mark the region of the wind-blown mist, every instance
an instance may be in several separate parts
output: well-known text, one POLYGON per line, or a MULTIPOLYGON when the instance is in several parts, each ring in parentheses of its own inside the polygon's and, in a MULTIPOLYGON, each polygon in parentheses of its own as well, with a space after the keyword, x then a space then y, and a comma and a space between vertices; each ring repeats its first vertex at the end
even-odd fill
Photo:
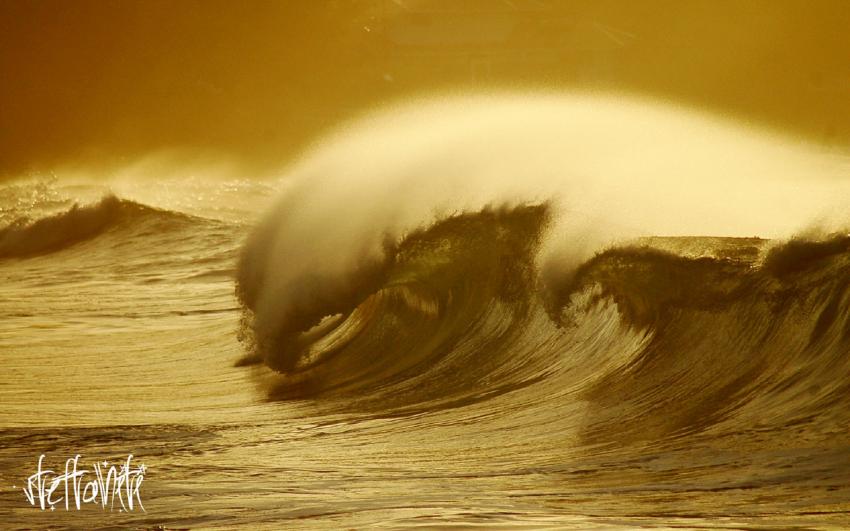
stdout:
MULTIPOLYGON (((255 328, 263 335, 305 331, 325 317, 350 311, 376 288, 389 251, 406 235, 453 214, 478 211, 489 205, 547 204, 551 220, 542 232, 542 249, 536 259, 550 286, 564 282, 577 265, 605 246, 642 235, 693 235, 787 237, 812 223, 835 217, 850 196, 847 159, 800 141, 667 104, 614 95, 498 94, 486 96, 455 96, 410 102, 364 116, 316 145, 283 173, 289 187, 253 234, 243 252, 238 280, 243 298, 255 314, 255 328)), ((292 368, 296 360, 278 361, 278 368, 292 368)))

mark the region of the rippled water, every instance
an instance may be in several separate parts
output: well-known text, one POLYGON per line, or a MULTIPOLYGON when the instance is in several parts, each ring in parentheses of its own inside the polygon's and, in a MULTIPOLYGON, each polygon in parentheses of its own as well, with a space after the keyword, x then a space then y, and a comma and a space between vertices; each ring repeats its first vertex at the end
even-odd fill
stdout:
MULTIPOLYGON (((225 528, 482 525, 542 527, 702 526, 723 527, 846 526, 850 491, 850 446, 846 437, 848 296, 842 291, 833 303, 813 293, 832 278, 847 282, 846 252, 817 265, 819 280, 788 282, 782 289, 799 291, 786 309, 746 309, 766 313, 746 323, 737 307, 760 298, 749 293, 719 309, 684 305, 665 317, 665 330, 631 325, 615 302, 617 293, 601 294, 609 267, 594 267, 596 286, 572 293, 571 317, 559 324, 529 298, 494 293, 497 269, 478 271, 479 281, 463 286, 434 264, 446 253, 445 241, 476 245, 469 231, 489 231, 531 221, 515 212, 478 216, 409 239, 387 282, 398 284, 403 269, 443 297, 436 275, 453 287, 455 301, 436 300, 442 319, 428 313, 423 292, 399 298, 390 291, 347 317, 369 321, 359 332, 334 327, 349 350, 374 348, 375 334, 392 330, 402 338, 383 345, 416 358, 401 365, 379 360, 364 364, 354 380, 328 386, 329 376, 353 369, 344 354, 320 364, 323 386, 283 380, 259 365, 234 366, 246 353, 244 316, 233 286, 239 250, 254 218, 247 209, 239 216, 197 203, 191 213, 170 209, 168 204, 136 204, 127 189, 120 199, 107 197, 90 209, 110 219, 84 231, 74 245, 15 254, 14 239, 4 233, 0 333, 3 361, 0 419, 0 509, 4 526, 225 528), (80 511, 42 512, 28 505, 20 489, 42 452, 55 467, 78 452, 84 460, 119 460, 130 452, 149 467, 142 493, 146 512, 120 513, 89 506, 80 511), (832 303, 840 308, 817 349, 809 343, 819 309, 832 303), (681 341, 686 319, 701 322, 704 337, 687 336, 693 352, 664 350, 681 341), (722 326, 734 331, 724 352, 711 333, 722 326), (773 343, 763 354, 747 338, 773 343), (452 312, 465 311, 461 328, 452 312), (802 328, 783 334, 791 321, 802 328), (739 341, 740 357, 728 361, 739 341), (771 320, 788 319, 771 330, 771 320), (669 355, 689 359, 687 367, 669 355), (403 327, 424 327, 422 334, 403 327)), ((101 196, 98 186, 69 188, 54 181, 4 187, 4 217, 66 220, 71 201, 101 196)), ((722 263, 735 271, 687 271, 691 261, 663 271, 666 276, 687 274, 718 286, 716 275, 747 275, 765 243, 759 240, 654 239, 643 242, 693 255, 693 249, 738 257, 722 263)), ((261 210, 274 188, 230 181, 216 185, 224 198, 231 194, 261 210)), ((522 251, 509 236, 499 251, 522 251)), ((449 262, 452 268, 465 261, 462 251, 449 262)), ((638 272, 647 279, 653 266, 642 264, 638 272)))

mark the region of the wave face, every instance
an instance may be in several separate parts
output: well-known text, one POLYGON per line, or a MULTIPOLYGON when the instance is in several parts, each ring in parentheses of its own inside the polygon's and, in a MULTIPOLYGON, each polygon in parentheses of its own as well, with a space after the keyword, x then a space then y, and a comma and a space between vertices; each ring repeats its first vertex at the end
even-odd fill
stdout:
MULTIPOLYGON (((700 248, 704 256, 687 256, 660 249, 647 240, 602 251, 573 271, 569 281, 556 287, 541 284, 535 258, 551 216, 547 205, 486 210, 453 216, 410 234, 388 252, 388 259, 345 285, 346 299, 317 299, 294 318, 282 319, 278 328, 255 328, 254 357, 282 373, 270 393, 277 398, 335 395, 349 396, 348 406, 393 413, 469 404, 521 389, 557 408, 578 396, 591 405, 581 422, 585 441, 637 440, 703 431, 713 427, 782 426, 850 408, 850 359, 850 237, 838 236, 820 242, 795 240, 768 249, 764 239, 666 238, 666 242, 700 248)), ((250 313, 258 310, 256 294, 243 291, 243 301, 250 313)), ((830 422, 846 422, 850 417, 845 412, 830 422)))
MULTIPOLYGON (((409 235, 396 247, 388 251, 389 258, 384 263, 370 263, 335 292, 348 295, 327 299, 320 296, 298 313, 279 322, 284 326, 270 328, 254 314, 256 351, 271 368, 297 374, 296 390, 314 392, 335 389, 362 389, 399 382, 408 387, 407 376, 415 375, 414 380, 440 380, 426 370, 445 359, 459 378, 466 371, 473 382, 484 352, 496 364, 500 352, 508 356, 517 338, 510 339, 532 315, 532 298, 536 281, 534 259, 548 215, 545 205, 487 210, 477 214, 457 215, 409 235)), ((426 394, 415 399, 454 397, 450 390, 438 391, 430 384, 426 394)), ((249 309, 258 310, 256 295, 244 289, 242 298, 249 309)), ((475 390, 463 381, 455 381, 458 389, 475 390)))
POLYGON ((694 259, 638 248, 611 249, 583 265, 570 290, 591 283, 601 287, 599 296, 614 299, 626 323, 651 331, 652 338, 625 370, 609 373, 585 391, 593 404, 593 421, 587 425, 587 435, 624 440, 686 434, 713 428, 734 432, 754 428, 780 427, 815 422, 835 428, 848 420, 850 360, 847 356, 850 336, 850 236, 837 236, 822 242, 791 241, 770 250, 762 264, 755 267, 745 261, 705 257, 694 259))

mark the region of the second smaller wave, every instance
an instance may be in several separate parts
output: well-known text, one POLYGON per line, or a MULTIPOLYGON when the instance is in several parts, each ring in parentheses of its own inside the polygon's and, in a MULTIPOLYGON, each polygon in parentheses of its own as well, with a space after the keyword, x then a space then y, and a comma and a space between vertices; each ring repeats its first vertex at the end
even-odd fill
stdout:
POLYGON ((0 259, 21 258, 52 253, 96 237, 121 223, 144 217, 185 217, 181 214, 159 210, 133 201, 122 199, 111 194, 88 206, 76 204, 68 210, 46 217, 34 220, 22 218, 0 229, 0 259))

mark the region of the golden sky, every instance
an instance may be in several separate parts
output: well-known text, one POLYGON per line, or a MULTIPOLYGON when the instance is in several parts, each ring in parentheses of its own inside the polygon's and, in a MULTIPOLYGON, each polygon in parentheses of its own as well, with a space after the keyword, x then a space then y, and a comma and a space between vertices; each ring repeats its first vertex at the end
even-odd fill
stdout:
POLYGON ((12 176, 71 163, 110 166, 160 150, 174 148, 226 154, 258 167, 286 160, 327 127, 370 106, 411 94, 449 88, 534 87, 596 87, 632 91, 700 106, 797 133, 827 144, 850 145, 850 3, 846 1, 602 0, 561 2, 553 0, 428 1, 410 0, 294 1, 8 0, 0 3, 0 176, 12 176))

